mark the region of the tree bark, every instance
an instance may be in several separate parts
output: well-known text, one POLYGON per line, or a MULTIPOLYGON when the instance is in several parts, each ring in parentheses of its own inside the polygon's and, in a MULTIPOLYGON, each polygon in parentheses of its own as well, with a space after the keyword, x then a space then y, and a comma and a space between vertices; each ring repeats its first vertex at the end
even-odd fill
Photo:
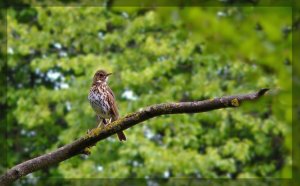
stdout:
POLYGON ((111 123, 104 128, 94 128, 90 133, 71 143, 59 148, 54 151, 37 157, 26 161, 15 166, 8 170, 5 174, 0 177, 0 185, 8 185, 12 183, 16 180, 28 174, 61 162, 72 157, 82 153, 88 153, 87 148, 104 139, 116 133, 126 129, 151 118, 162 115, 170 114, 193 113, 205 112, 221 108, 238 107, 243 101, 250 100, 255 100, 265 94, 269 89, 264 88, 256 92, 247 94, 242 94, 211 99, 207 100, 190 102, 168 103, 153 105, 136 112, 127 115, 111 123))

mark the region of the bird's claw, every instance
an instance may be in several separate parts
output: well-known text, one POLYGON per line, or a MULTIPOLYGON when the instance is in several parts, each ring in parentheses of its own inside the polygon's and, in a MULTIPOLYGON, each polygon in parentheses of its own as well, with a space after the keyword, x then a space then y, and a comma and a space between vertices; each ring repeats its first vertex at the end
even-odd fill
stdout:
POLYGON ((86 133, 86 134, 90 134, 92 130, 88 129, 86 133))

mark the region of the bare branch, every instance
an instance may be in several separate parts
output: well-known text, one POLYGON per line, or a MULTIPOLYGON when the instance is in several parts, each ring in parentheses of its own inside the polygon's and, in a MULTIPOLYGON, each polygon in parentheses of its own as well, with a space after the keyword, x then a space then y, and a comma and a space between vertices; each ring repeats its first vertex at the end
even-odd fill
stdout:
POLYGON ((139 111, 126 115, 126 116, 115 121, 104 128, 99 128, 93 129, 91 133, 54 151, 29 160, 19 164, 13 167, 0 177, 0 185, 8 185, 20 178, 28 174, 61 162, 72 157, 84 152, 84 149, 93 145, 99 141, 104 139, 116 133, 131 127, 146 120, 157 116, 169 114, 192 113, 200 113, 222 108, 237 107, 244 101, 257 99, 266 93, 269 89, 265 88, 253 93, 222 97, 201 101, 159 104, 147 107, 139 111))

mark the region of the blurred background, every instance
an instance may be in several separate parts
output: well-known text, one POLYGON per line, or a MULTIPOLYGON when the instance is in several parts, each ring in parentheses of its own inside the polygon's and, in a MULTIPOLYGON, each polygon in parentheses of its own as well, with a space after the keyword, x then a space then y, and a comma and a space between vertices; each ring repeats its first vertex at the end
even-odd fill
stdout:
POLYGON ((115 94, 121 116, 156 103, 201 100, 227 95, 252 92, 267 87, 273 90, 259 101, 244 104, 239 108, 218 110, 205 113, 162 116, 144 122, 125 131, 128 141, 120 144, 115 135, 98 143, 93 149, 90 156, 78 156, 44 170, 29 175, 20 183, 31 184, 40 179, 47 178, 57 178, 56 183, 60 184, 60 178, 224 178, 230 179, 267 177, 272 178, 292 178, 292 33, 292 10, 287 7, 226 7, 172 7, 137 8, 131 7, 29 7, 25 8, 8 8, 7 13, 7 114, 7 162, 1 163, 0 171, 31 158, 54 150, 83 136, 87 130, 96 126, 96 117, 88 102, 87 97, 94 72, 101 68, 114 73, 109 80, 109 84, 115 94))

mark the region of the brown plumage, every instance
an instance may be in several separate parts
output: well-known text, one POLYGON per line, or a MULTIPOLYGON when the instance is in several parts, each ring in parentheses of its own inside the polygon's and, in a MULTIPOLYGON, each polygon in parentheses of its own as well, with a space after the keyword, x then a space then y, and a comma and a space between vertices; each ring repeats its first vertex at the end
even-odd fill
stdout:
MULTIPOLYGON (((111 75, 111 73, 107 73, 106 71, 102 70, 98 70, 95 74, 93 80, 93 81, 88 97, 90 103, 94 111, 96 112, 98 119, 104 123, 102 124, 107 124, 106 118, 107 119, 108 119, 112 122, 118 119, 119 117, 118 109, 116 105, 115 98, 114 94, 110 88, 107 84, 107 80, 109 75, 111 75)), ((120 141, 124 140, 125 142, 126 138, 125 134, 122 131, 118 133, 117 134, 120 141)))

